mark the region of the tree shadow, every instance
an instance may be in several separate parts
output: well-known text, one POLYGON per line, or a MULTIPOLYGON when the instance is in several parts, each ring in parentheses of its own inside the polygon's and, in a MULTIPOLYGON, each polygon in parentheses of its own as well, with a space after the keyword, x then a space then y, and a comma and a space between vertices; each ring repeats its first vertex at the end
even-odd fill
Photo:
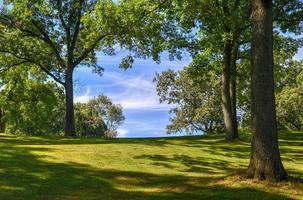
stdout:
POLYGON ((286 146, 303 146, 303 132, 280 132, 279 135, 279 140, 281 145, 286 146))
POLYGON ((229 174, 233 174, 238 171, 242 171, 244 169, 238 166, 240 165, 235 166, 226 160, 225 160, 214 158, 209 158, 205 159, 205 157, 192 157, 185 155, 175 155, 171 156, 157 155, 141 155, 134 158, 139 159, 149 160, 153 162, 151 163, 154 165, 165 167, 170 169, 174 169, 178 171, 183 172, 205 173, 211 175, 215 175, 219 173, 229 174))

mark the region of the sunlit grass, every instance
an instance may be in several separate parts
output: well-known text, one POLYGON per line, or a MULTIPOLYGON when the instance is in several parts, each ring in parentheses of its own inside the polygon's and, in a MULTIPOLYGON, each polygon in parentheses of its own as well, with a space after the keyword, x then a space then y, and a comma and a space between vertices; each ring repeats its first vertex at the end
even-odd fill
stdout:
MULTIPOLYGON (((225 141, 223 135, 150 139, 113 139, 109 140, 88 138, 76 139, 56 138, 20 137, 9 135, 0 135, 0 199, 6 200, 23 199, 68 199, 99 199, 158 199, 162 200, 191 199, 303 199, 303 184, 287 182, 277 184, 247 180, 242 176, 248 164, 250 151, 249 136, 245 135, 242 140, 230 143, 225 141)), ((284 164, 290 175, 303 178, 303 133, 283 133, 280 137, 281 148, 284 164)))

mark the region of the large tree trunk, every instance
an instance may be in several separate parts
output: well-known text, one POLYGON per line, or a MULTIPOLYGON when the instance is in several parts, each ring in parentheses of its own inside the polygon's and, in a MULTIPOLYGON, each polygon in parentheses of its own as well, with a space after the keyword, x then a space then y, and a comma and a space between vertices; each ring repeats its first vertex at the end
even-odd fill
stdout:
POLYGON ((253 25, 251 61, 252 69, 252 131, 251 158, 247 173, 248 178, 256 178, 262 180, 267 179, 273 181, 280 181, 287 178, 287 174, 282 164, 278 145, 277 124, 276 119, 274 90, 273 61, 273 33, 272 10, 272 0, 253 0, 252 9, 253 25))
POLYGON ((74 109, 73 92, 73 70, 67 70, 65 76, 65 86, 66 104, 66 118, 65 135, 71 137, 76 136, 75 129, 74 109))
POLYGON ((235 122, 236 118, 234 118, 232 106, 231 96, 230 91, 231 71, 232 55, 233 45, 232 41, 228 40, 225 42, 224 49, 223 65, 222 80, 222 89, 221 91, 222 105, 224 120, 225 131, 227 140, 231 141, 237 138, 238 138, 237 130, 236 130, 235 126, 235 122))

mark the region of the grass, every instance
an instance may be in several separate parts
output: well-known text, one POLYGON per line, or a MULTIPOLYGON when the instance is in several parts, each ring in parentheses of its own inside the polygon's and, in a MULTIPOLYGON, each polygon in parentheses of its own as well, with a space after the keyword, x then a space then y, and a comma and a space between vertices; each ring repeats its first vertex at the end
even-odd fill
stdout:
MULTIPOLYGON (((303 199, 303 184, 290 182, 276 183, 262 182, 244 179, 242 175, 247 168, 250 149, 248 135, 240 141, 229 143, 223 140, 223 135, 149 139, 79 139, 57 138, 22 137, 0 134, 0 200, 46 200, 50 199, 61 200, 118 200, 127 199, 136 200, 141 199, 148 200, 155 199, 159 200, 226 199, 303 199)), ((303 133, 282 133, 280 139, 283 162, 289 174, 299 178, 303 178, 303 133)))

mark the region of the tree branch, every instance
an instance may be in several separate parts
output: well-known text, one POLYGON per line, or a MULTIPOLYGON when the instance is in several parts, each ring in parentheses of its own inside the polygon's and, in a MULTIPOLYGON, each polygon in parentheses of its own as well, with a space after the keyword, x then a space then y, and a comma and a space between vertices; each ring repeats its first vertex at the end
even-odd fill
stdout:
POLYGON ((109 35, 106 34, 104 35, 102 35, 97 38, 89 48, 85 49, 84 49, 83 53, 79 56, 73 64, 74 67, 81 63, 88 55, 90 53, 91 53, 101 40, 105 38, 105 37, 109 35))
POLYGON ((60 78, 57 77, 53 74, 46 68, 41 64, 36 62, 33 62, 33 64, 35 64, 39 66, 41 70, 45 72, 45 73, 51 77, 57 82, 64 86, 65 86, 65 82, 61 81, 60 78))
POLYGON ((66 32, 67 32, 67 28, 68 30, 66 22, 64 20, 62 13, 62 1, 60 0, 56 0, 57 5, 59 13, 59 18, 62 24, 62 25, 66 32))
POLYGON ((64 60, 60 55, 59 51, 56 46, 50 38, 48 34, 33 20, 31 21, 32 23, 42 35, 43 37, 42 39, 50 46, 54 53, 55 53, 56 57, 61 65, 62 65, 62 67, 66 68, 67 66, 64 60))
POLYGON ((24 60, 20 62, 15 64, 14 66, 16 66, 26 63, 31 63, 36 65, 37 66, 48 75, 51 77, 57 82, 63 85, 64 87, 65 83, 64 82, 60 80, 61 79, 57 77, 53 74, 46 68, 40 63, 38 62, 25 57, 23 57, 13 52, 8 51, 6 50, 0 49, 0 52, 5 53, 7 53, 17 58, 17 59, 24 60))
MULTIPOLYGON (((73 52, 74 54, 74 49, 76 45, 76 43, 80 29, 81 19, 81 10, 79 7, 77 14, 77 20, 75 28, 73 35, 72 41, 70 47, 71 45, 71 49, 73 50, 72 54, 73 52)), ((82 5, 83 1, 81 1, 79 6, 82 7, 82 5)))
POLYGON ((13 67, 18 66, 29 62, 27 61, 20 61, 22 62, 15 63, 4 68, 5 69, 0 70, 0 74, 2 74, 9 70, 13 67))
POLYGON ((284 8, 289 2, 288 0, 284 1, 285 2, 281 5, 282 6, 278 8, 278 11, 276 16, 279 16, 284 8))

